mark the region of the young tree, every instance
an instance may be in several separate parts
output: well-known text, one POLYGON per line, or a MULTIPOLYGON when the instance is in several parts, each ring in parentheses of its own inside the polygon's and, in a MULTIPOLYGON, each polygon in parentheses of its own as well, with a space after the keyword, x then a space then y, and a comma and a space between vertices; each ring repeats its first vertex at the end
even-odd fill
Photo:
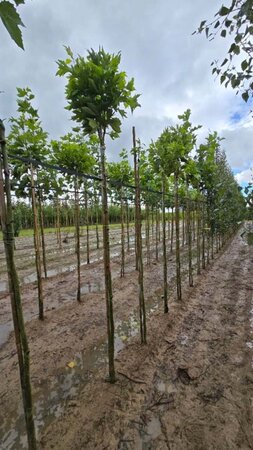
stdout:
POLYGON ((190 116, 191 112, 189 109, 177 117, 182 120, 182 123, 165 129, 156 142, 157 150, 157 154, 153 156, 156 160, 156 164, 163 168, 164 175, 168 177, 172 174, 174 174, 175 204, 176 243, 176 257, 177 291, 177 297, 180 301, 182 297, 181 290, 181 273, 180 250, 180 231, 179 227, 180 223, 179 186, 179 181, 186 164, 189 159, 189 154, 193 148, 196 141, 196 136, 195 132, 200 126, 193 127, 190 121, 190 116))
POLYGON ((121 54, 108 54, 101 47, 97 52, 92 49, 88 51, 87 59, 80 56, 75 58, 70 48, 66 47, 68 58, 64 60, 59 60, 57 75, 62 76, 67 75, 66 95, 68 102, 67 109, 71 110, 73 114, 72 118, 81 124, 83 131, 88 135, 97 134, 100 144, 101 183, 102 195, 103 223, 104 265, 106 296, 107 323, 108 339, 109 373, 109 382, 115 382, 114 354, 114 329, 112 285, 110 263, 109 230, 109 222, 107 192, 107 183, 105 165, 106 160, 105 151, 105 139, 107 134, 113 139, 119 136, 121 129, 121 121, 126 115, 126 109, 130 108, 132 112, 138 105, 138 99, 139 95, 135 94, 134 79, 127 81, 126 73, 119 70, 121 54))
POLYGON ((11 190, 10 173, 6 148, 5 133, 5 129, 2 120, 0 120, 0 219, 3 236, 4 245, 8 275, 12 314, 17 352, 24 410, 28 442, 28 450, 36 450, 36 438, 33 414, 33 409, 32 394, 30 380, 30 353, 25 328, 23 314, 21 297, 19 281, 15 263, 14 248, 13 241, 14 243, 13 220, 12 209, 11 190))
POLYGON ((38 176, 33 164, 23 163, 19 160, 15 160, 15 155, 27 158, 28 160, 32 158, 41 161, 46 158, 48 153, 47 142, 47 133, 43 131, 37 110, 33 107, 32 103, 35 98, 30 88, 17 88, 18 96, 17 102, 19 116, 16 118, 11 118, 11 130, 8 139, 8 146, 12 155, 12 165, 14 182, 18 182, 19 187, 16 193, 23 196, 29 195, 32 201, 33 215, 35 257, 38 287, 39 317, 42 321, 44 317, 43 295, 42 284, 41 261, 40 248, 39 225, 37 202, 37 186, 38 176), (27 193, 27 186, 29 188, 27 193))
MULTIPOLYGON (((79 137, 74 136, 70 133, 63 137, 62 137, 60 141, 52 141, 53 159, 55 161, 61 166, 74 171, 78 174, 90 173, 95 160, 90 154, 88 144, 85 142, 81 142, 79 137)), ((85 184, 84 179, 77 175, 74 175, 75 210, 76 240, 77 268, 78 280, 77 299, 80 303, 81 299, 81 274, 80 270, 81 266, 80 251, 80 209, 79 192, 82 184, 85 184)))

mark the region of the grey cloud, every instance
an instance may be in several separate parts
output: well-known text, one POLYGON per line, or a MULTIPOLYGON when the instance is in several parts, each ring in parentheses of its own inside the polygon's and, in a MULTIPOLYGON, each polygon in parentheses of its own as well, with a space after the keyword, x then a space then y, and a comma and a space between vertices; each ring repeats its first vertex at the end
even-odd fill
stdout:
POLYGON ((218 39, 210 43, 202 36, 191 36, 192 32, 204 18, 212 18, 220 5, 220 0, 215 0, 211 2, 180 0, 176 3, 168 0, 130 0, 126 1, 114 0, 74 0, 39 0, 27 3, 19 9, 26 27, 24 31, 25 52, 20 51, 11 40, 4 29, 0 26, 1 56, 5 69, 0 72, 0 89, 6 92, 0 96, 0 117, 9 117, 15 114, 16 86, 30 86, 35 94, 44 128, 55 138, 67 132, 73 125, 70 119, 70 113, 63 109, 66 104, 64 92, 65 80, 55 76, 56 68, 56 60, 65 56, 63 45, 70 45, 74 52, 85 55, 87 48, 103 45, 106 50, 112 52, 122 51, 122 67, 130 77, 134 77, 137 91, 142 94, 140 100, 142 107, 126 120, 123 125, 121 138, 116 142, 108 142, 109 159, 116 158, 122 147, 131 148, 131 127, 135 124, 139 137, 147 146, 151 139, 156 139, 164 127, 177 119, 177 115, 187 108, 192 108, 192 119, 195 124, 204 124, 200 134, 200 140, 206 136, 209 129, 224 133, 227 138, 226 146, 230 143, 229 157, 232 164, 240 167, 242 147, 246 156, 243 164, 247 163, 252 150, 248 140, 252 135, 244 129, 228 131, 231 115, 241 109, 241 100, 230 90, 223 89, 212 77, 210 70, 210 62, 215 58, 222 58, 228 46, 227 39, 218 39))

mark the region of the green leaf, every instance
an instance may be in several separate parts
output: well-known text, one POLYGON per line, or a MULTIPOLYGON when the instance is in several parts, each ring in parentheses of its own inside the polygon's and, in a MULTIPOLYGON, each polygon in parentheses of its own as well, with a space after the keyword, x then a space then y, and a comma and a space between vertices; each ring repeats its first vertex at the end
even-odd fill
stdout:
POLYGON ((18 6, 21 4, 25 4, 25 1, 23 0, 14 0, 15 4, 18 6))
POLYGON ((224 6, 222 6, 221 9, 220 9, 218 14, 221 16, 225 16, 225 15, 229 14, 230 11, 229 8, 228 8, 224 6))
POLYGON ((226 31, 227 30, 223 29, 220 34, 221 36, 221 37, 225 38, 226 36, 226 31))
POLYGON ((24 25, 14 5, 8 1, 4 1, 6 0, 0 2, 0 17, 4 25, 11 37, 18 46, 24 50, 22 35, 21 31, 19 27, 24 25))
POLYGON ((249 94, 248 91, 246 91, 242 93, 242 97, 245 102, 247 102, 249 98, 249 94))
POLYGON ((248 61, 247 60, 243 60, 245 61, 242 61, 241 66, 242 70, 245 71, 247 69, 248 65, 248 61))

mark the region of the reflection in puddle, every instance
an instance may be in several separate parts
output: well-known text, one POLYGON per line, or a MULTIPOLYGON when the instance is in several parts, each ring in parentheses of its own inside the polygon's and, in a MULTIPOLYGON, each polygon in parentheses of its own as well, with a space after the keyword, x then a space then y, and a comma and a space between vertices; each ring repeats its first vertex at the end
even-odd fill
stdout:
MULTIPOLYGON (((78 394, 95 374, 97 370, 103 367, 107 364, 107 342, 101 342, 98 346, 94 347, 90 352, 84 352, 76 354, 74 358, 76 365, 73 369, 65 368, 55 377, 44 380, 38 387, 34 395, 35 422, 37 431, 46 426, 55 418, 59 417, 63 412, 69 400, 76 398, 78 394)), ((16 416, 5 420, 0 426, 0 435, 3 436, 1 450, 20 450, 26 448, 26 440, 25 425, 23 417, 22 410, 16 412, 16 416)), ((117 321, 115 324, 115 357, 128 340, 139 333, 139 329, 138 310, 129 316, 128 320, 124 321, 117 321)), ((158 298, 148 300, 146 305, 147 317, 153 312, 158 309, 158 298)), ((155 426, 153 422, 150 426, 152 431, 155 426)), ((94 285, 90 284, 91 290, 94 285)))

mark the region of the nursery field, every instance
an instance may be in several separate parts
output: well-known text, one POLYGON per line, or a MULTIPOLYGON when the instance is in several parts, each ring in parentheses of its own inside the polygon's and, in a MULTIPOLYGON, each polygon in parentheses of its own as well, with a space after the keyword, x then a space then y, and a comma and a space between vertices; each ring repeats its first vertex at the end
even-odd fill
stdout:
MULTIPOLYGON (((113 284, 115 319, 115 362, 117 382, 112 385, 106 382, 107 368, 106 323, 105 317, 103 263, 94 249, 94 260, 82 267, 82 302, 76 302, 76 272, 74 267, 43 280, 45 299, 45 321, 37 320, 36 284, 24 284, 22 288, 23 307, 30 347, 31 373, 39 449, 151 449, 252 448, 253 426, 251 401, 253 390, 252 365, 252 287, 253 248, 251 244, 252 222, 246 222, 201 275, 194 275, 194 287, 188 287, 186 281, 187 245, 181 241, 183 284, 183 301, 177 302, 175 296, 175 251, 168 252, 169 314, 163 315, 163 266, 161 256, 157 262, 151 240, 151 265, 145 265, 144 280, 147 313, 148 345, 139 345, 139 314, 136 300, 138 293, 138 273, 135 269, 134 247, 126 255, 124 278, 120 277, 120 265, 118 238, 121 229, 111 229, 112 255, 111 264, 113 284)), ((26 449, 26 435, 19 381, 19 376, 13 332, 7 327, 11 320, 9 296, 1 293, 1 343, 0 354, 1 378, 0 397, 1 401, 0 434, 3 449, 26 449)), ((31 275, 35 264, 27 261, 30 250, 29 237, 17 239, 16 246, 24 276, 31 275)), ((74 264, 70 234, 68 244, 62 250, 65 268, 74 264)), ((52 254, 52 270, 58 263, 59 252, 53 251, 57 246, 55 235, 49 233, 48 237, 52 254)))

